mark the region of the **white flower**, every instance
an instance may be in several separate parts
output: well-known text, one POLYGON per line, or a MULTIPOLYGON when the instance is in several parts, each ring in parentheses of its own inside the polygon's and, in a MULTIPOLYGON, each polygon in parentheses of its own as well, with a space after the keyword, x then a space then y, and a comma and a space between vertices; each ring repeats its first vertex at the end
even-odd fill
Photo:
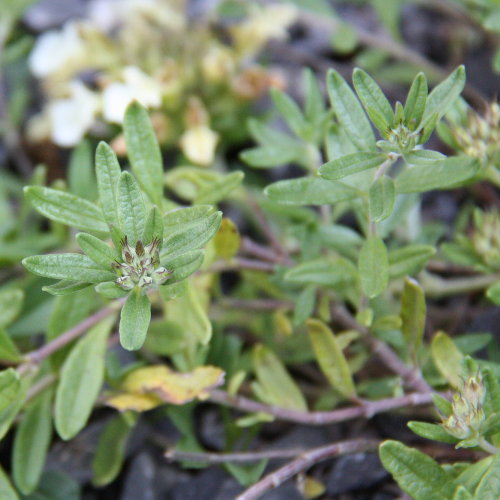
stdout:
POLYGON ((103 94, 103 116, 107 121, 115 123, 122 123, 126 108, 133 100, 137 100, 146 107, 155 108, 161 106, 162 97, 160 84, 155 80, 134 66, 128 66, 123 69, 123 82, 116 82, 112 83, 105 88, 103 94))
POLYGON ((93 123, 96 115, 100 107, 100 99, 95 93, 91 91, 80 82, 75 80, 70 83, 70 97, 63 99, 58 99, 51 102, 48 107, 48 111, 51 128, 51 137, 53 142, 63 147, 69 147, 78 143, 89 129, 93 123))
POLYGON ((52 30, 41 35, 38 39, 29 57, 29 66, 33 74, 38 77, 45 77, 64 67, 65 65, 78 59, 84 54, 84 46, 78 32, 78 23, 72 22, 67 22, 61 31, 52 30))
POLYGON ((188 129, 185 131, 180 140, 180 145, 183 152, 191 162, 201 165, 207 165, 211 164, 213 160, 218 139, 218 135, 206 125, 201 124, 188 129))

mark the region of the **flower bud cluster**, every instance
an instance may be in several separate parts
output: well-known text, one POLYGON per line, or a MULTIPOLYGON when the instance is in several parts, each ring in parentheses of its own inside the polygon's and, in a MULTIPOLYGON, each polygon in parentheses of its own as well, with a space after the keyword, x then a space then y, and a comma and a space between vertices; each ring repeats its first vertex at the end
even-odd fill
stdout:
POLYGON ((160 240, 156 238, 152 240, 152 242, 145 246, 139 239, 134 246, 129 245, 127 237, 122 240, 122 262, 117 261, 112 264, 113 268, 119 276, 116 281, 116 284, 126 291, 131 290, 136 287, 143 288, 147 288, 153 285, 160 285, 164 283, 172 272, 164 267, 159 266, 159 252, 160 240))
POLYGON ((456 126, 452 128, 453 135, 459 147, 466 155, 488 161, 500 155, 500 105, 494 101, 488 108, 483 117, 472 111, 468 112, 467 120, 464 126, 456 126))
POLYGON ((486 393, 481 374, 478 371, 476 374, 469 377, 464 382, 462 387, 459 392, 454 394, 452 400, 452 414, 444 420, 442 424, 443 428, 451 435, 461 440, 479 438, 481 427, 485 420, 483 405, 486 393))
POLYGON ((397 127, 390 129, 388 135, 388 141, 392 143, 397 145, 402 152, 406 152, 411 151, 415 148, 418 142, 419 132, 412 131, 404 124, 400 122, 397 127))
POLYGON ((493 270, 500 270, 500 212, 497 210, 492 210, 486 213, 477 209, 474 215, 475 229, 472 238, 472 243, 476 253, 487 266, 493 270))

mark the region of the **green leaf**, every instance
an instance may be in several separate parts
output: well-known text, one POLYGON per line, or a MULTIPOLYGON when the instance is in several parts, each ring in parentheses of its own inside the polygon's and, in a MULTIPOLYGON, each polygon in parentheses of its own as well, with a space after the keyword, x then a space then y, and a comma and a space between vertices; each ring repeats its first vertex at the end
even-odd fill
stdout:
POLYGON ((340 182, 331 181, 317 177, 304 177, 302 178, 279 181, 266 187, 264 193, 272 200, 279 203, 293 205, 313 205, 332 204, 354 198, 357 194, 356 190, 340 182))
POLYGON ((158 239, 162 244, 164 230, 163 219, 162 215, 159 209, 154 205, 150 210, 147 217, 142 238, 142 242, 146 245, 150 243, 155 239, 158 239))
POLYGON ((200 189, 194 200, 194 203, 199 204, 214 204, 219 202, 226 198, 232 191, 240 185, 244 177, 244 173, 241 171, 236 171, 223 176, 215 181, 200 189))
POLYGON ((415 500, 444 500, 452 497, 456 485, 451 474, 447 473, 435 460, 418 450, 410 448, 396 441, 388 440, 383 443, 379 449, 380 458, 384 466, 393 476, 401 488, 415 500))
POLYGON ((205 218, 201 218, 195 223, 187 225, 185 229, 174 234, 163 241, 163 249, 159 256, 161 261, 174 256, 182 254, 190 250, 198 249, 205 245, 217 232, 220 226, 222 218, 222 212, 216 212, 205 218))
POLYGON ((61 471, 55 470, 48 470, 43 473, 39 486, 35 492, 24 499, 25 500, 81 500, 79 484, 67 474, 61 471))
POLYGON ((144 346, 148 350, 156 354, 164 356, 169 356, 184 351, 189 348, 190 338, 190 332, 187 332, 184 325, 171 320, 157 320, 151 322, 144 346))
POLYGON ((436 151, 431 150, 415 149, 404 155, 404 159, 408 165, 415 166, 419 166, 424 165, 433 164, 437 161, 440 161, 446 159, 446 156, 436 151))
POLYGON ((394 206, 396 194, 394 181, 389 177, 384 175, 375 181, 369 189, 369 206, 370 218, 375 222, 379 222, 389 217, 392 213, 394 206))
POLYGON ((111 265, 116 259, 116 253, 111 247, 101 240, 87 233, 78 233, 75 238, 83 252, 99 266, 103 269, 108 271, 112 270, 111 265))
POLYGON ((295 161, 299 154, 298 148, 283 148, 280 146, 276 145, 274 146, 264 146, 247 149, 240 153, 240 159, 247 164, 255 168, 271 168, 277 166, 286 164, 295 161))
POLYGON ((394 278, 406 275, 410 275, 420 271, 427 262, 436 252, 435 247, 428 245, 413 244, 390 251, 389 256, 389 269, 390 277, 394 278))
POLYGON ((52 285, 44 286, 43 285, 42 290, 53 295, 57 296, 61 296, 74 293, 85 288, 91 284, 83 282, 68 280, 62 280, 52 285))
POLYGON ((305 99, 304 110, 305 116, 309 122, 318 125, 323 120, 325 113, 325 108, 323 95, 318 84, 318 80, 310 68, 305 68, 303 72, 303 78, 305 90, 305 99))
MULTIPOLYGON (((24 403, 28 389, 31 383, 31 377, 25 377, 21 379, 19 385, 15 383, 8 388, 1 391, 4 395, 8 392, 15 387, 17 388, 13 401, 7 406, 0 410, 0 441, 9 430, 13 422, 24 403)), ((0 398, 0 400, 0 406, 2 403, 0 398)))
POLYGON ((163 193, 163 164, 160 150, 157 139, 146 109, 140 105, 137 101, 133 101, 128 107, 125 113, 124 120, 124 132, 128 156, 134 173, 142 188, 154 204, 161 208, 163 193))
POLYGON ((410 421, 407 425, 414 433, 420 436, 432 440, 452 444, 456 444, 459 440, 446 432, 444 428, 440 425, 424 422, 410 421))
POLYGON ((82 230, 101 233, 108 233, 108 229, 101 211, 94 203, 66 192, 41 186, 29 186, 24 188, 24 192, 26 197, 37 211, 50 219, 76 228, 82 230))
POLYGON ((242 465, 234 463, 227 462, 224 466, 237 481, 243 486, 247 487, 257 482, 262 475, 268 463, 268 459, 262 459, 254 464, 246 465, 242 465))
POLYGON ((486 295, 494 304, 499 305, 500 305, 500 280, 489 287, 486 291, 486 295))
POLYGON ((356 392, 349 367, 348 363, 339 345, 333 332, 322 321, 310 318, 307 322, 308 333, 317 360, 321 370, 328 380, 333 389, 337 391, 347 398, 352 398, 356 396, 356 392))
POLYGON ((0 327, 0 359, 4 361, 17 362, 22 360, 22 356, 6 330, 0 327))
POLYGON ((381 132, 386 131, 394 123, 394 113, 390 104, 379 86, 366 72, 359 68, 355 68, 353 72, 353 83, 359 98, 368 114, 377 127, 381 132), (376 111, 376 117, 372 116, 370 112, 371 108, 376 111), (383 123, 378 123, 377 117, 383 117, 383 123))
POLYGON ((20 289, 6 289, 0 291, 0 328, 7 326, 15 320, 21 310, 24 299, 24 292, 20 289))
POLYGON ((421 127, 425 127, 427 125, 433 120, 432 116, 437 113, 438 119, 444 115, 452 104, 458 98, 464 87, 466 78, 465 73, 465 67, 462 65, 452 72, 445 80, 435 87, 428 97, 422 122, 421 127))
POLYGON ((338 72, 332 69, 327 73, 327 88, 331 104, 340 123, 346 130, 351 140, 360 150, 365 151, 375 150, 375 138, 370 124, 361 106, 354 93, 346 82, 338 72))
POLYGON ((355 281, 356 277, 356 271, 353 265, 348 260, 341 258, 327 260, 324 257, 299 264, 286 272, 284 276, 285 280, 293 283, 322 285, 334 287, 355 281))
POLYGON ((270 93, 274 104, 282 115, 291 131, 295 133, 299 137, 303 137, 304 130, 306 126, 304 117, 298 105, 287 95, 276 88, 272 88, 270 93))
POLYGON ((95 201, 97 197, 96 180, 95 178, 90 144, 87 140, 83 140, 73 151, 70 158, 68 172, 68 182, 70 192, 79 197, 87 199, 90 201, 95 201))
POLYGON ((458 186, 462 183, 474 177, 480 168, 480 162, 474 158, 463 156, 457 156, 434 162, 428 165, 423 165, 405 170, 396 179, 396 189, 398 193, 408 193, 428 191, 436 189, 450 189, 458 186))
POLYGON ((212 337, 212 325, 207 313, 207 305, 202 293, 194 287, 192 283, 187 282, 187 291, 181 296, 168 302, 166 316, 180 325, 191 335, 195 337, 200 344, 207 345, 212 337))
POLYGON ((104 486, 112 482, 118 476, 123 464, 126 444, 130 433, 137 418, 130 414, 120 414, 109 420, 101 432, 92 464, 93 475, 92 482, 95 486, 100 487, 104 486))
POLYGON ((402 320, 402 332, 407 344, 410 348, 411 352, 415 355, 421 345, 424 332, 426 316, 426 305, 424 292, 418 282, 410 278, 406 277, 401 302, 401 311, 400 315, 402 320))
POLYGON ((420 124, 425 111, 427 98, 428 89, 427 80, 424 73, 418 73, 413 81, 405 103, 404 109, 405 123, 410 130, 416 130, 420 124))
POLYGON ((128 239, 129 244, 133 246, 142 236, 146 221, 146 210, 142 193, 137 183, 132 175, 127 172, 122 172, 119 182, 118 189, 118 205, 120 220, 121 222, 120 227, 128 239))
POLYGON ((99 196, 100 201, 104 218, 108 224, 120 227, 120 222, 118 204, 118 187, 121 170, 116 155, 109 145, 101 141, 97 147, 95 160, 96 166, 96 173, 99 196))
POLYGON ((115 281, 104 282, 100 283, 95 287, 95 291, 103 296, 107 298, 114 299, 120 298, 125 296, 129 293, 118 285, 117 285, 115 281))
POLYGON ((0 466, 0 498, 3 500, 19 500, 19 496, 13 487, 8 477, 0 466))
POLYGON ((300 390, 286 370, 279 358, 268 348, 261 344, 259 344, 254 347, 252 355, 253 365, 258 382, 258 385, 252 386, 258 391, 258 395, 265 403, 285 408, 302 411, 307 411, 307 407, 305 399, 300 390))
POLYGON ((34 491, 38 485, 44 465, 52 434, 52 410, 51 405, 52 395, 52 391, 45 391, 29 406, 20 422, 14 439, 12 463, 13 463, 13 477, 16 485, 22 493, 26 495, 34 491))
POLYGON ((168 270, 172 271, 166 284, 160 287, 160 291, 170 287, 173 284, 185 279, 199 269, 203 263, 204 257, 204 252, 201 250, 196 250, 174 256, 170 256, 161 261, 161 265, 165 267, 168 270))
POLYGON ((298 326, 302 324, 306 319, 310 317, 314 310, 316 299, 316 286, 306 286, 302 291, 296 300, 294 309, 293 314, 293 322, 294 326, 298 326))
POLYGON ((387 288, 389 276, 388 267, 388 259, 387 250, 382 239, 376 236, 369 236, 363 245, 360 251, 358 265, 362 288, 364 292, 369 298, 373 298, 383 292, 387 288))
POLYGON ((462 382, 461 376, 462 374, 462 362, 464 357, 460 350, 456 346, 453 341, 448 335, 441 331, 433 337, 431 344, 431 352, 434 363, 443 377, 447 380, 450 385, 455 389, 460 387, 462 382))
POLYGON ((89 283, 95 283, 112 280, 116 278, 116 274, 110 271, 106 271, 85 255, 79 254, 65 253, 67 254, 60 254, 38 255, 25 258, 22 263, 29 271, 36 275, 63 280, 76 280, 89 283))
POLYGON ((338 180, 350 175, 354 174, 373 168, 380 166, 386 159, 386 155, 375 152, 357 152, 332 160, 322 165, 319 169, 319 173, 323 178, 331 180, 338 180))
POLYGON ((167 212, 163 216, 164 230, 165 234, 179 231, 179 229, 185 229, 186 225, 195 223, 202 219, 207 217, 214 212, 214 208, 210 205, 198 205, 194 206, 176 208, 167 212))
POLYGON ((474 494, 474 500, 497 500, 498 498, 500 482, 500 451, 494 455, 494 457, 486 472, 481 479, 474 494))
POLYGON ((465 487, 470 491, 474 491, 477 487, 481 479, 489 468, 495 456, 489 456, 469 465, 465 470, 459 474, 456 480, 457 483, 461 484, 465 487))
POLYGON ((147 296, 142 294, 140 290, 134 289, 129 295, 121 311, 120 322, 119 326, 120 342, 123 348, 131 351, 140 349, 144 342, 151 317, 151 305, 147 296))
POLYGON ((58 434, 64 441, 72 438, 82 430, 86 424, 103 383, 106 346, 109 333, 116 319, 112 317, 102 321, 92 328, 73 348, 63 364, 60 374, 60 378, 56 393, 55 408, 55 426, 58 434))
POLYGON ((0 372, 0 412, 1 412, 14 402, 16 401, 21 383, 17 371, 12 368, 8 368, 0 372))

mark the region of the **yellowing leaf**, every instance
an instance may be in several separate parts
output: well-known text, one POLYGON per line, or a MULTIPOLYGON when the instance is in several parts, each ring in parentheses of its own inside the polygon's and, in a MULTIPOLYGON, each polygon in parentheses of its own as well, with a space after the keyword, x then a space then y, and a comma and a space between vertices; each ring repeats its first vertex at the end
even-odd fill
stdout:
POLYGON ((326 490, 325 485, 311 476, 306 476, 299 478, 298 485, 299 489, 303 496, 307 500, 316 498, 323 494, 326 490))
POLYGON ((163 365, 157 365, 138 369, 128 374, 122 386, 124 392, 110 398, 107 404, 122 411, 126 410, 145 411, 166 402, 181 405, 196 398, 202 399, 207 397, 209 390, 222 384, 224 380, 224 372, 219 368, 212 366, 201 366, 191 372, 185 373, 176 372, 163 365))
POLYGON ((163 401, 157 396, 153 394, 133 394, 123 393, 112 397, 107 401, 107 405, 111 406, 120 411, 132 410, 139 412, 147 411, 163 403, 163 401))
POLYGON ((232 220, 228 218, 223 218, 219 229, 214 238, 215 251, 218 256, 224 259, 231 259, 238 252, 240 245, 240 237, 238 229, 232 220))

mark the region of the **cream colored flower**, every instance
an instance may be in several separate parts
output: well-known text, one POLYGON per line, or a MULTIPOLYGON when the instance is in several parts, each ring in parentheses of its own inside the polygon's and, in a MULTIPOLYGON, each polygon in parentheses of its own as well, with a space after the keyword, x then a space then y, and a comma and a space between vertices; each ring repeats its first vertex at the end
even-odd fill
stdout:
POLYGON ((161 104, 162 98, 161 87, 158 82, 134 66, 129 66, 124 68, 122 72, 123 78, 123 82, 116 82, 112 83, 105 88, 103 94, 103 115, 106 121, 117 123, 122 123, 125 111, 127 107, 133 100, 137 100, 146 107, 151 108, 158 108, 161 104))
POLYGON ((53 142, 63 147, 69 147, 77 144, 91 127, 100 108, 100 100, 98 95, 91 91, 79 81, 72 81, 70 84, 70 97, 63 99, 56 99, 49 103, 48 108, 48 114, 50 123, 51 135, 53 142))
POLYGON ((38 39, 29 57, 29 66, 33 74, 38 77, 46 77, 70 64, 74 64, 84 56, 84 45, 82 40, 79 35, 78 28, 79 24, 75 22, 67 22, 61 31, 52 30, 41 35, 38 39))
POLYGON ((189 160, 198 165, 210 165, 213 161, 218 140, 218 135, 211 129, 207 125, 201 124, 186 130, 180 140, 180 146, 183 152, 189 160))

